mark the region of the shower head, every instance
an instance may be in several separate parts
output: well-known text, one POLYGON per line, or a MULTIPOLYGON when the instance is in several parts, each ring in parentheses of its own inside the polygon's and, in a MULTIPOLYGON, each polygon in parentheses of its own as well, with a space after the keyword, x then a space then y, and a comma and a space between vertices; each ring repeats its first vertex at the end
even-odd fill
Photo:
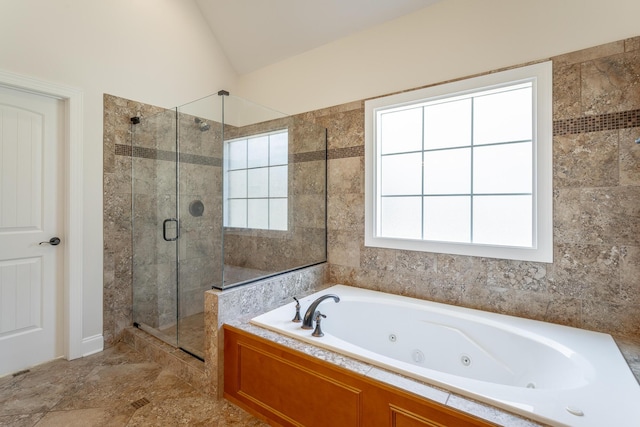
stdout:
POLYGON ((210 125, 208 123, 197 117, 193 119, 195 120, 194 121, 198 126, 201 132, 204 132, 209 130, 210 129, 210 125))

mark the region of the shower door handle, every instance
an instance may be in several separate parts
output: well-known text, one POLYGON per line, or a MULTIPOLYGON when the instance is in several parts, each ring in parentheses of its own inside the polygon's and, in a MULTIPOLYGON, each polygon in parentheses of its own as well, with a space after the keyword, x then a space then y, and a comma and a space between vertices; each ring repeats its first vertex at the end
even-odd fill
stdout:
POLYGON ((179 227, 178 220, 175 218, 168 218, 163 221, 163 239, 166 241, 175 241, 178 239, 179 235, 179 227), (167 224, 171 222, 175 222, 176 226, 176 232, 175 237, 167 237, 167 224))

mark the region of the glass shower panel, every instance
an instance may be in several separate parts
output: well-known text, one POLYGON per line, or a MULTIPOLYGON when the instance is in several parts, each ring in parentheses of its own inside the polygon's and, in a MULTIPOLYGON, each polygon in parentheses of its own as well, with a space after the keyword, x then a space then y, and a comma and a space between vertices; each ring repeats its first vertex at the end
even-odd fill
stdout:
POLYGON ((177 248, 176 175, 177 170, 176 129, 175 110, 166 110, 153 116, 142 118, 139 124, 132 126, 132 145, 131 150, 132 172, 133 250, 132 254, 133 274, 133 320, 139 327, 173 345, 177 345, 176 303, 177 248))
POLYGON ((223 142, 226 146, 222 167, 224 195, 225 225, 223 232, 223 289, 257 279, 326 261, 326 130, 312 121, 307 115, 288 116, 234 96, 224 96, 224 125, 223 142))
POLYGON ((223 282, 222 249, 222 96, 213 95, 182 106, 178 107, 178 210, 181 234, 178 245, 178 317, 178 346, 200 358, 204 358, 204 292, 223 282))

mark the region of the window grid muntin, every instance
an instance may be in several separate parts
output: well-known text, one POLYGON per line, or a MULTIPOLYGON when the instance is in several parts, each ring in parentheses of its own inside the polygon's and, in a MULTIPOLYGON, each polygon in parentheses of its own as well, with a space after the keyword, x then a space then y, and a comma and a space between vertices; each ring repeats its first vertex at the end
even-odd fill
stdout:
POLYGON ((470 203, 470 231, 469 242, 473 244, 474 230, 474 186, 474 150, 475 142, 474 144, 475 132, 475 102, 476 98, 474 95, 471 99, 471 135, 470 172, 470 186, 471 190, 470 203))
POLYGON ((421 110, 421 115, 422 147, 422 163, 421 186, 421 190, 422 196, 420 205, 421 207, 421 220, 420 224, 421 228, 421 240, 425 240, 425 211, 424 206, 425 198, 424 200, 425 188, 425 167, 424 169, 425 161, 425 106, 422 106, 421 110))
MULTIPOLYGON (((255 197, 249 197, 249 184, 248 173, 250 170, 267 169, 269 172, 271 168, 289 166, 288 162, 271 164, 271 137, 274 135, 286 134, 288 139, 288 129, 284 129, 260 134, 237 138, 225 141, 225 152, 231 144, 243 141, 245 146, 244 168, 229 168, 228 166, 230 161, 229 157, 224 164, 225 169, 224 174, 227 181, 229 180, 229 173, 236 171, 245 171, 246 197, 225 197, 225 210, 227 210, 230 201, 239 200, 246 200, 245 207, 245 218, 246 222, 244 226, 232 226, 235 228, 245 228, 249 229, 249 200, 267 200, 267 222, 268 226, 265 230, 271 230, 286 231, 288 228, 288 219, 284 220, 287 224, 286 229, 271 229, 271 200, 288 200, 288 189, 286 197, 271 197, 269 194, 271 190, 271 174, 267 172, 267 196, 255 197), (262 166, 248 167, 248 161, 249 157, 248 148, 249 140, 254 139, 264 138, 266 135, 268 143, 267 156, 268 158, 266 166, 262 166)), ((228 213, 225 217, 225 226, 229 226, 230 219, 228 213)), ((224 188, 228 188, 230 184, 227 182, 224 188)))
MULTIPOLYGON (((381 131, 384 114, 419 108, 422 110, 421 118, 422 140, 422 191, 422 195, 408 194, 381 195, 381 185, 384 172, 381 161, 382 157, 418 153, 418 151, 404 151, 382 154, 382 143, 376 144, 377 160, 379 172, 377 173, 378 203, 377 228, 379 236, 381 233, 383 220, 380 207, 383 198, 402 197, 421 197, 423 201, 421 208, 421 240, 425 240, 425 218, 424 199, 428 197, 464 196, 470 198, 470 230, 469 243, 474 244, 474 198, 492 196, 530 196, 533 210, 535 211, 535 199, 533 191, 535 184, 535 110, 535 88, 533 79, 527 79, 518 83, 508 82, 497 86, 491 89, 478 89, 467 91, 466 93, 452 96, 445 95, 437 99, 405 104, 379 110, 376 114, 378 118, 377 123, 377 129, 378 135, 382 135, 381 131), (528 89, 531 94, 531 109, 532 113, 531 132, 531 139, 510 141, 502 141, 485 144, 475 144, 474 121, 474 107, 476 98, 523 89, 528 89), (504 145, 509 145, 531 142, 531 156, 532 168, 531 191, 523 193, 474 193, 474 149, 477 148, 504 145), (471 123, 470 144, 460 146, 425 149, 425 107, 461 100, 471 98, 471 104, 470 119, 471 123), (430 194, 425 194, 424 182, 425 166, 425 153, 437 151, 450 151, 464 148, 470 148, 470 193, 430 194)), ((535 221, 532 216, 531 230, 531 245, 526 247, 533 247, 535 243, 535 221)))

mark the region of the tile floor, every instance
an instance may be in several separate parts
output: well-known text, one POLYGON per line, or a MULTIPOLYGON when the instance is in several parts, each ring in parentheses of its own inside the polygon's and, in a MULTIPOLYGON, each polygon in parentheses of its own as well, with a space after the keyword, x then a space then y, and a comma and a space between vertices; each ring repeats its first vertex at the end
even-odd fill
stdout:
POLYGON ((58 360, 33 368, 22 374, 0 378, 0 426, 24 427, 93 426, 209 426, 213 427, 242 426, 258 427, 267 425, 227 401, 218 401, 202 393, 123 343, 119 344, 105 351, 85 358, 72 361, 58 360))

